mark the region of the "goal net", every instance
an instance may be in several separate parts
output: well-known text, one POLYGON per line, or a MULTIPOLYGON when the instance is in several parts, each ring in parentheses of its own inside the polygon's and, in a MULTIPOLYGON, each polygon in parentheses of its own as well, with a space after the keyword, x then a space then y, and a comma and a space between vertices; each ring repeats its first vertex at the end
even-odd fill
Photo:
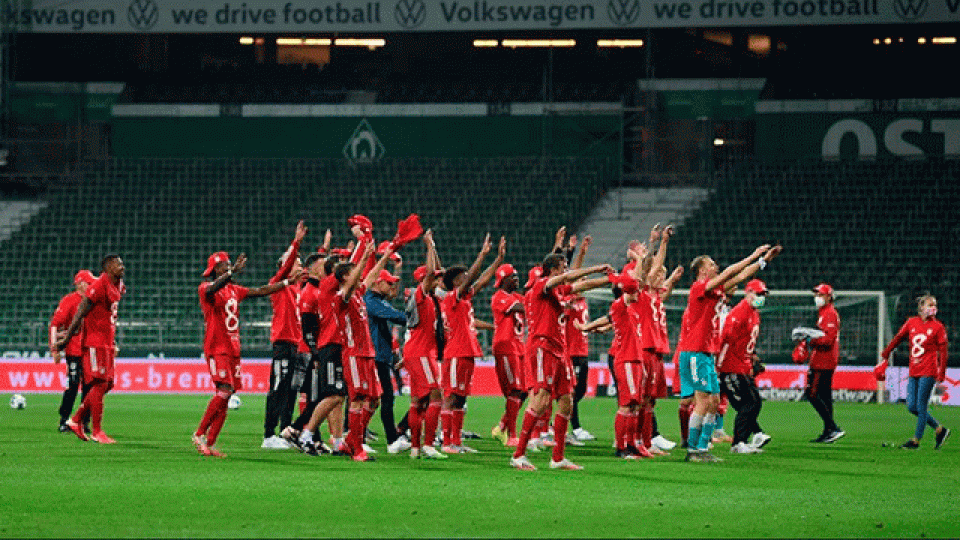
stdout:
MULTIPOLYGON (((840 290, 835 292, 835 305, 841 320, 840 339, 840 363, 846 365, 874 365, 887 342, 892 338, 889 309, 886 295, 881 291, 852 291, 840 290)), ((776 364, 791 363, 791 355, 794 345, 791 339, 791 330, 798 326, 816 327, 817 311, 813 301, 813 292, 804 290, 771 290, 761 311, 760 334, 756 348, 757 353, 765 363, 776 364)), ((666 308, 671 349, 675 348, 680 332, 681 318, 687 305, 689 289, 676 289, 666 303, 666 308)), ((613 299, 610 289, 597 289, 586 293, 592 319, 606 314, 613 299)), ((591 338, 591 351, 600 360, 604 360, 612 338, 612 334, 592 334, 591 338)), ((743 293, 741 288, 731 301, 731 308, 743 299, 743 293)))

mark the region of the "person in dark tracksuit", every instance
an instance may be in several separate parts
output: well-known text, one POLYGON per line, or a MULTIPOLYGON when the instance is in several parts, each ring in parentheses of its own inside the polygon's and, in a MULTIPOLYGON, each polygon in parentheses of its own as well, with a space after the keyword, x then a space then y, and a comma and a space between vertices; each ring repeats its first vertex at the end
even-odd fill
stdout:
POLYGON ((395 391, 392 381, 392 372, 395 361, 393 349, 393 337, 390 325, 407 325, 407 315, 391 306, 389 300, 394 297, 399 288, 398 281, 402 263, 396 260, 393 274, 384 270, 364 296, 375 353, 376 366, 382 389, 380 412, 389 453, 397 453, 409 449, 410 443, 398 432, 394 416, 395 391))

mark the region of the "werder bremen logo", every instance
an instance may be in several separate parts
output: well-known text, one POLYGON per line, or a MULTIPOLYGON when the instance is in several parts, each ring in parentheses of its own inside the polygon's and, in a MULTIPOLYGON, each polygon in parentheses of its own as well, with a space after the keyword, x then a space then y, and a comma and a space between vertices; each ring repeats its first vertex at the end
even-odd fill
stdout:
POLYGON ((609 0, 607 7, 608 16, 612 22, 620 26, 625 26, 633 24, 638 20, 641 10, 640 0, 609 0))
POLYGON ((149 31, 156 25, 159 19, 159 8, 154 0, 132 0, 128 7, 127 14, 128 20, 132 26, 141 31, 149 31))
POLYGON ((426 18, 426 6, 422 0, 399 0, 395 7, 394 16, 398 24, 405 28, 411 29, 416 28, 422 25, 426 18))
POLYGON ((922 17, 925 15, 928 5, 927 0, 892 0, 895 13, 902 19, 905 21, 913 21, 922 17))
POLYGON ((378 161, 385 155, 385 149, 367 120, 363 119, 346 143, 343 149, 343 154, 345 158, 355 163, 370 163, 378 161))

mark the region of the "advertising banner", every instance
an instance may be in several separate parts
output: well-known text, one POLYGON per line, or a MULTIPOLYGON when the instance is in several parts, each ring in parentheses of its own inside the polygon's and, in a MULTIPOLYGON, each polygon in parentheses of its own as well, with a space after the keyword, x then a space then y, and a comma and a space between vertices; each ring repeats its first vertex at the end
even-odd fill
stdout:
MULTIPOLYGON (((122 358, 117 360, 114 393, 193 394, 208 394, 213 390, 207 366, 201 358, 122 358)), ((49 357, 12 358, 0 358, 0 393, 58 393, 63 391, 67 381, 65 364, 54 365, 49 357)), ((764 400, 800 400, 806 383, 807 370, 805 366, 785 365, 768 365, 766 371, 756 379, 764 400)), ((841 366, 834 376, 834 396, 838 401, 875 402, 877 385, 870 367, 841 366)), ((240 393, 265 394, 269 389, 270 359, 244 359, 241 374, 243 388, 240 393)), ((493 361, 489 357, 476 363, 471 395, 486 396, 500 395, 493 361)), ((615 388, 606 363, 590 363, 587 395, 601 397, 615 396, 615 388)), ((944 404, 960 405, 960 369, 949 369, 942 398, 944 404)), ((906 389, 906 375, 903 368, 891 368, 888 372, 887 386, 892 400, 902 399, 906 389)), ((667 385, 672 387, 674 370, 673 364, 666 364, 667 385)))
POLYGON ((78 0, 67 3, 57 0, 37 0, 30 2, 7 0, 0 3, 0 21, 21 32, 92 33, 265 33, 456 31, 480 31, 686 27, 779 26, 938 23, 960 21, 960 0, 565 0, 295 0, 78 0))

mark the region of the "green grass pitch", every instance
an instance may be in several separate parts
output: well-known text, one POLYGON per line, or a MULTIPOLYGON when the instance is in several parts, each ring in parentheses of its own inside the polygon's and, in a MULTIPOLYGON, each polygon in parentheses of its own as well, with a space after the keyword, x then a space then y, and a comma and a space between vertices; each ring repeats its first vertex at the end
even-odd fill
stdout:
MULTIPOLYGON (((715 449, 723 464, 685 463, 679 449, 670 456, 636 462, 615 460, 611 449, 614 400, 589 398, 582 403, 583 424, 600 438, 583 448, 569 448, 567 455, 586 468, 580 472, 550 471, 546 454, 530 454, 539 471, 522 473, 508 467, 508 451, 488 436, 502 409, 502 399, 471 397, 465 428, 487 437, 473 443, 481 454, 454 456, 443 462, 409 459, 408 454, 388 455, 382 441, 372 444, 379 451, 376 463, 354 463, 344 458, 307 456, 293 451, 260 450, 264 397, 243 395, 244 406, 230 413, 218 446, 230 456, 224 460, 199 457, 188 440, 203 411, 208 396, 114 395, 106 399, 105 430, 119 442, 111 447, 79 442, 73 435, 56 433, 58 395, 29 395, 26 410, 0 409, 0 537, 700 537, 957 537, 960 533, 960 432, 936 452, 929 430, 918 451, 880 446, 884 442, 900 444, 912 434, 914 422, 903 405, 837 404, 836 417, 849 434, 834 445, 814 445, 806 442, 819 432, 819 420, 808 403, 766 403, 760 422, 774 438, 763 455, 730 455, 726 444, 715 449)), ((662 431, 677 440, 676 400, 665 400, 657 406, 662 431)), ((960 409, 936 407, 932 413, 947 425, 960 429, 960 409)), ((401 398, 395 410, 402 414, 408 400, 401 398)), ((381 433, 378 415, 370 425, 381 433)), ((733 414, 729 414, 726 431, 732 431, 733 414)))

